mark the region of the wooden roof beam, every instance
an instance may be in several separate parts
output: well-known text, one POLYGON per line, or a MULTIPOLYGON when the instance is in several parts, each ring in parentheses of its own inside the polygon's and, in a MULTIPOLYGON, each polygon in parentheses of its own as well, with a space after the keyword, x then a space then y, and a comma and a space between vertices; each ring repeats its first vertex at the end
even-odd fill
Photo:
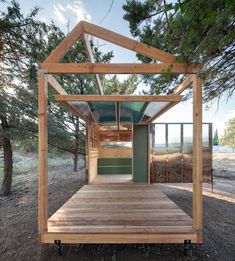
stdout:
POLYGON ((179 102, 177 101, 178 102, 174 101, 176 102, 172 102, 164 107, 164 108, 150 119, 143 123, 144 124, 148 124, 152 122, 166 112, 173 107, 179 102))
POLYGON ((186 89, 190 86, 193 81, 193 79, 192 75, 190 75, 174 90, 174 94, 180 95, 178 94, 180 94, 186 89))
POLYGON ((180 63, 169 64, 165 63, 159 64, 143 64, 145 63, 137 64, 122 64, 124 63, 107 64, 93 63, 95 64, 87 63, 78 63, 80 64, 72 63, 42 63, 38 65, 40 69, 44 69, 46 73, 57 74, 61 73, 68 74, 127 74, 162 74, 167 71, 171 66, 171 72, 174 74, 195 74, 199 72, 199 70, 203 68, 203 65, 198 64, 194 65, 178 64, 180 63))
MULTIPOLYGON (((193 81, 193 77, 194 76, 190 75, 174 90, 174 94, 176 95, 180 95, 184 90, 188 88, 188 87, 193 81)), ((148 123, 152 122, 166 112, 178 103, 179 102, 172 102, 165 107, 153 117, 150 119, 145 122, 148 123)))
MULTIPOLYGON (((50 85, 58 94, 63 95, 68 95, 68 94, 63 88, 60 84, 52 75, 48 75, 47 80, 48 78, 48 82, 50 85)), ((89 123, 89 121, 81 114, 80 114, 78 110, 77 110, 67 102, 62 102, 64 101, 60 102, 63 106, 76 115, 80 118, 87 123, 89 123)))
MULTIPOLYGON (((83 34, 82 37, 87 53, 89 59, 91 63, 95 63, 94 57, 92 51, 89 41, 86 34, 83 34)), ((104 93, 103 94, 103 89, 102 84, 100 79, 99 74, 95 74, 95 78, 99 89, 100 94, 103 95, 104 93)))
POLYGON ((43 63, 59 62, 69 50, 75 43, 77 41, 78 41, 83 33, 83 28, 82 23, 79 23, 59 44, 51 53, 46 59, 43 63))
POLYGON ((85 34, 86 33, 107 41, 120 46, 138 53, 155 60, 168 63, 174 63, 176 59, 177 58, 173 55, 169 53, 148 45, 134 40, 119 34, 111 31, 90 23, 88 22, 82 21, 84 30, 85 34))
POLYGON ((177 95, 163 95, 147 96, 121 95, 57 95, 54 100, 66 102, 71 101, 102 101, 123 102, 171 102, 177 102, 181 101, 182 97, 183 96, 177 95))
POLYGON ((63 88, 60 84, 55 78, 54 76, 49 74, 47 80, 48 78, 48 82, 53 89, 59 94, 62 95, 66 95, 68 94, 63 88))

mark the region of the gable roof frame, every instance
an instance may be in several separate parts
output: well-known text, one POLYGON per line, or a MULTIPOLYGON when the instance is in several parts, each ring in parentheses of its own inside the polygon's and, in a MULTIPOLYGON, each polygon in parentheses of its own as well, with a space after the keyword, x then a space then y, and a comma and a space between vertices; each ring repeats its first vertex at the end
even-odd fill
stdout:
MULTIPOLYGON (((202 68, 202 64, 193 64, 189 65, 184 63, 180 63, 176 62, 176 56, 174 55, 143 43, 129 38, 98 26, 84 21, 81 21, 62 41, 52 52, 40 66, 40 68, 47 69, 47 65, 60 66, 64 65, 59 63, 64 56, 74 44, 86 34, 94 36, 125 48, 155 60, 156 60, 162 63, 148 64, 143 63, 134 65, 138 68, 132 73, 139 73, 143 70, 143 73, 162 73, 166 70, 171 67, 173 72, 178 74, 183 73, 196 73, 202 68), (146 71, 142 68, 147 67, 146 71), (181 68, 177 70, 174 68, 181 68)), ((100 64, 92 63, 92 53, 87 49, 91 49, 87 46, 87 42, 85 39, 85 45, 88 52, 88 56, 93 66, 80 73, 112 73, 116 70, 118 71, 115 73, 129 73, 117 69, 117 64, 100 64), (105 67, 115 67, 113 71, 111 72, 105 67), (104 69, 96 70, 96 67, 104 67, 104 69)), ((90 65, 88 64, 80 64, 82 67, 90 65)), ((73 68, 76 64, 69 63, 73 68)), ((70 73, 79 73, 74 70, 70 73)), ((64 71, 62 69, 61 73, 69 73, 64 71)), ((124 65, 129 68, 128 64, 120 64, 124 65)), ((129 65, 133 68, 133 63, 129 65)), ((52 71, 49 73, 58 73, 52 71)), ((129 69, 130 74, 132 69, 129 69)))
MULTIPOLYGON (((95 74, 96 81, 99 88, 99 92, 103 95, 102 85, 99 76, 99 74, 146 74, 162 74, 166 72, 170 69, 173 74, 196 74, 203 68, 203 64, 189 64, 176 62, 176 56, 162 50, 134 40, 111 31, 90 23, 83 21, 81 21, 61 42, 51 53, 39 67, 42 73, 49 74, 48 80, 50 84, 56 91, 60 95, 70 96, 63 89, 52 75, 60 73, 65 74, 95 74), (87 35, 90 35, 112 43, 150 58, 158 61, 158 63, 117 63, 115 64, 111 63, 107 64, 95 63, 91 47, 87 35), (81 39, 83 40, 87 54, 90 63, 60 63, 61 60, 75 43, 81 39)), ((192 82, 192 76, 191 75, 175 90, 175 94, 178 95, 184 91, 192 82)), ((157 114, 145 123, 149 123, 158 117, 176 104, 179 101, 173 101, 157 114)), ((76 114, 76 109, 72 105, 65 101, 60 101, 63 105, 76 114)), ((77 115, 87 122, 89 122, 88 119, 84 118, 78 111, 77 115)))

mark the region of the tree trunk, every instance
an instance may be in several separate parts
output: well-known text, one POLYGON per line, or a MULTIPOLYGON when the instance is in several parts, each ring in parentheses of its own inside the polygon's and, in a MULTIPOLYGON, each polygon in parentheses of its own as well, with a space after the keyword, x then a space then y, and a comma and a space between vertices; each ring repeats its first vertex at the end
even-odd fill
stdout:
POLYGON ((7 132, 9 128, 9 126, 6 117, 1 115, 2 126, 3 134, 3 141, 2 146, 3 144, 4 165, 4 176, 2 186, 1 188, 0 195, 6 196, 10 194, 11 193, 12 179, 13 166, 12 151, 10 136, 7 132))
POLYGON ((74 165, 73 170, 74 172, 78 172, 78 164, 79 148, 79 134, 80 128, 79 119, 80 118, 76 117, 75 132, 75 145, 74 160, 74 165))
POLYGON ((74 159, 73 157, 74 161, 73 170, 74 172, 78 172, 78 158, 79 154, 77 153, 75 154, 74 155, 74 159))

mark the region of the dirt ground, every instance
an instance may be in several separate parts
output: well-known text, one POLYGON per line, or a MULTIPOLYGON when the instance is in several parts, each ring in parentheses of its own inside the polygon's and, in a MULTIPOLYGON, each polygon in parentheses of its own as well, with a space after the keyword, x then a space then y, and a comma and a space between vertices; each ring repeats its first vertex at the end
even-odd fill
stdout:
MULTIPOLYGON (((192 260, 235 261, 235 175, 234 171, 235 157, 228 167, 225 159, 217 157, 215 165, 216 167, 216 175, 214 183, 214 193, 211 192, 211 186, 206 183, 204 193, 204 243, 201 245, 192 245, 189 257, 183 257, 183 245, 179 244, 113 245, 69 245, 63 246, 63 253, 61 257, 56 256, 56 249, 54 245, 41 245, 37 243, 37 172, 36 168, 30 171, 25 170, 24 174, 14 176, 14 183, 12 194, 8 197, 0 198, 0 261, 31 260, 42 260, 44 261, 53 260, 109 261, 122 261, 183 260, 192 260), (225 176, 223 170, 227 171, 225 176)), ((53 213, 71 196, 84 184, 84 173, 82 170, 78 173, 72 173, 69 166, 61 163, 52 165, 49 169, 49 215, 53 213)), ((171 185, 162 185, 162 190, 187 213, 191 216, 192 210, 192 194, 190 185, 175 184, 171 185)), ((24 158, 24 162, 30 159, 24 158)))

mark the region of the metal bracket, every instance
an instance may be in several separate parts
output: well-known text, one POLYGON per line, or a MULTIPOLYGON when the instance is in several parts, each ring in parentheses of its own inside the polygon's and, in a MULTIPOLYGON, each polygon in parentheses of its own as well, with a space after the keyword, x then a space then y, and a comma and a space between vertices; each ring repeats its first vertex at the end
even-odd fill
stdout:
POLYGON ((189 256, 189 251, 191 244, 191 240, 184 240, 184 255, 185 257, 189 256))
POLYGON ((43 75, 48 73, 48 70, 46 69, 38 69, 37 75, 39 75, 37 76, 43 75))
POLYGON ((54 240, 54 242, 58 247, 58 252, 57 253, 59 257, 60 255, 61 257, 62 253, 61 240, 54 240))
POLYGON ((203 228, 197 228, 199 229, 195 229, 195 230, 198 234, 202 234, 203 232, 203 228))

